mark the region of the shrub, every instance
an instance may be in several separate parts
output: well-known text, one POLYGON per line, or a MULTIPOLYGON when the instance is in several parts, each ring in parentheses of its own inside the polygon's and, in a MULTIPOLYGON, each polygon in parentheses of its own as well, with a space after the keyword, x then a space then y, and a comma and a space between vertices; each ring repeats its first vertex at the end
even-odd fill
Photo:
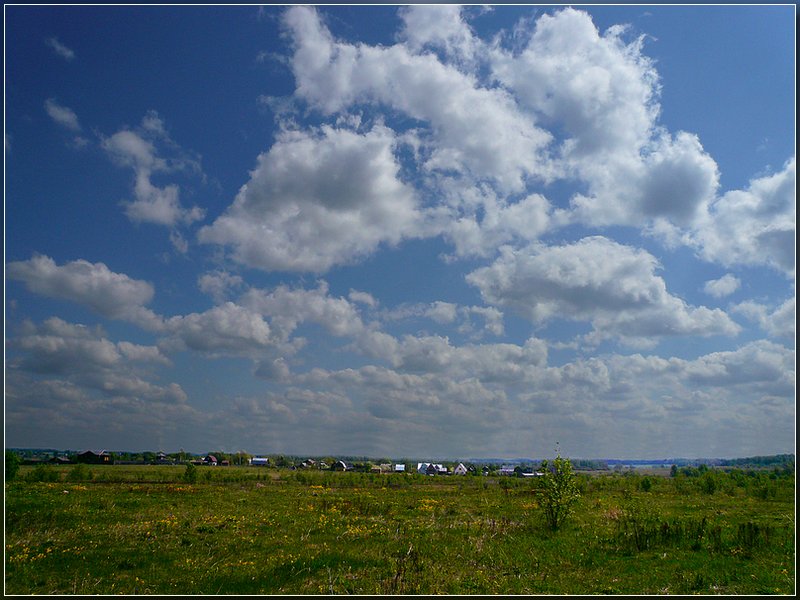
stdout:
POLYGON ((191 463, 187 463, 185 470, 182 476, 184 482, 192 484, 197 482, 197 467, 191 463))
POLYGON ((718 487, 718 483, 716 478, 712 472, 707 471, 699 478, 698 482, 700 489, 705 493, 711 495, 716 491, 718 487))
POLYGON ((557 455, 551 466, 547 460, 542 461, 541 467, 544 474, 540 479, 541 483, 542 499, 539 505, 542 507, 547 525, 554 531, 561 527, 573 510, 575 505, 580 498, 580 494, 570 460, 557 455))
POLYGON ((77 482, 90 480, 93 478, 93 474, 85 464, 77 464, 70 469, 66 476, 66 480, 72 482, 77 482))
POLYGON ((55 482, 60 480, 59 474, 52 467, 40 464, 39 463, 27 476, 27 480, 35 482, 55 482))

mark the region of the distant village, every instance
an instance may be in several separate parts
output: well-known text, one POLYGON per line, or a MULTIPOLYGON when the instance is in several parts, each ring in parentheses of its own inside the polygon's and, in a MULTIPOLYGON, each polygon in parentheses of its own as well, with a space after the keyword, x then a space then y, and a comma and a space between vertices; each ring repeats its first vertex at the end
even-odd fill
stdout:
POLYGON ((345 471, 388 474, 417 473, 431 476, 462 475, 495 475, 532 477, 542 474, 534 469, 538 464, 524 464, 520 463, 504 464, 493 461, 485 463, 451 461, 447 462, 372 460, 364 458, 342 458, 330 457, 304 458, 280 455, 264 456, 254 456, 244 452, 230 453, 216 452, 200 455, 183 452, 174 453, 156 452, 111 452, 104 450, 65 451, 49 450, 16 450, 22 463, 28 465, 47 464, 138 465, 172 465, 191 464, 197 466, 219 467, 238 466, 267 467, 294 470, 345 471))
MULTIPOLYGON (((434 476, 465 475, 479 475, 533 477, 540 475, 541 461, 529 459, 476 459, 461 461, 392 460, 388 458, 346 457, 305 457, 281 455, 260 456, 241 451, 233 453, 220 451, 198 454, 181 451, 168 453, 162 451, 126 452, 99 450, 12 449, 19 456, 22 464, 32 465, 43 464, 148 465, 192 465, 214 467, 244 466, 299 470, 343 471, 391 474, 416 473, 434 476)), ((619 471, 642 467, 669 467, 673 465, 688 467, 701 465, 716 466, 744 466, 767 467, 795 462, 793 453, 730 459, 697 459, 673 458, 656 461, 652 460, 570 459, 575 471, 619 471)))

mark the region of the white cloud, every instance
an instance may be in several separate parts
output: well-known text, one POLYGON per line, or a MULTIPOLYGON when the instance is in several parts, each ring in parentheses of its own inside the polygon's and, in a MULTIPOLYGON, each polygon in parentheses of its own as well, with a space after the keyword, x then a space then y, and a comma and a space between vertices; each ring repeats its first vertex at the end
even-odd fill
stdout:
POLYGON ((569 135, 562 148, 565 158, 579 160, 586 156, 626 153, 633 157, 647 141, 658 113, 658 77, 652 62, 641 54, 642 37, 627 45, 622 41, 623 27, 613 27, 601 35, 587 13, 567 7, 551 15, 545 14, 538 18, 527 46, 521 53, 515 55, 495 47, 493 58, 494 75, 516 94, 522 105, 551 124, 564 127, 569 135))
POLYGON ((514 202, 498 199, 493 193, 477 193, 458 188, 449 191, 459 199, 453 205, 459 205, 457 209, 448 211, 438 211, 439 216, 444 215, 445 222, 440 225, 444 236, 454 244, 456 257, 471 256, 485 257, 493 254, 500 245, 513 242, 532 242, 548 231, 552 224, 550 204, 545 197, 539 194, 532 194, 514 202))
POLYGON ((776 308, 768 306, 752 301, 746 301, 734 306, 731 310, 756 322, 766 332, 772 337, 794 339, 796 332, 796 298, 792 297, 776 308))
POLYGON ((457 314, 458 305, 452 303, 440 301, 435 301, 430 307, 425 310, 425 315, 437 322, 445 324, 455 321, 457 314))
POLYGON ((615 336, 629 343, 639 344, 661 336, 684 335, 734 335, 740 328, 721 310, 687 306, 684 301, 668 293, 664 280, 654 273, 659 263, 648 252, 621 245, 602 237, 588 237, 576 243, 557 247, 536 246, 520 251, 507 247, 501 248, 501 256, 490 266, 477 269, 467 276, 467 281, 479 289, 484 300, 492 304, 507 307, 538 324, 554 318, 589 321, 599 337, 615 336))
POLYGON ((234 275, 224 270, 217 270, 215 271, 206 273, 199 277, 198 281, 198 285, 201 291, 210 296, 216 303, 222 303, 227 300, 230 292, 244 286, 244 281, 242 277, 238 275, 234 275))
POLYGON ((406 237, 415 234, 418 218, 413 190, 398 179, 399 166, 393 155, 394 137, 390 130, 377 126, 365 134, 324 126, 317 132, 284 131, 270 150, 261 155, 248 183, 241 189, 232 206, 210 226, 204 227, 199 233, 199 241, 233 246, 235 260, 249 266, 271 270, 324 272, 336 264, 350 263, 372 252, 382 243, 396 244, 406 237))
POLYGON ((68 61, 72 61, 75 57, 74 51, 62 43, 55 37, 46 38, 45 42, 57 55, 63 58, 68 61))
POLYGON ((679 131, 674 137, 658 126, 660 85, 654 62, 643 54, 644 35, 628 43, 623 40, 627 27, 613 26, 601 34, 586 12, 569 8, 538 18, 528 45, 518 54, 495 47, 492 53, 492 63, 495 75, 515 96, 524 107, 554 129, 565 132, 560 148, 560 172, 567 178, 575 178, 588 184, 588 191, 572 197, 570 211, 560 217, 593 225, 619 224, 645 226, 659 220, 687 227, 701 216, 717 189, 719 176, 716 164, 705 151, 695 135, 679 131))
POLYGON ((287 339, 300 323, 311 322, 321 325, 331 334, 337 336, 356 336, 362 333, 365 327, 355 306, 345 298, 331 297, 328 293, 328 284, 321 280, 316 289, 308 290, 281 285, 270 291, 250 289, 239 299, 242 305, 255 312, 269 317, 273 328, 283 339, 287 339))
POLYGON ((736 277, 729 273, 718 279, 707 281, 703 288, 706 293, 717 298, 721 298, 729 295, 736 291, 741 286, 741 281, 736 277))
POLYGON ((478 42, 463 17, 463 8, 458 5, 413 5, 399 8, 399 16, 403 22, 403 27, 400 36, 404 43, 412 53, 418 54, 427 48, 442 49, 446 55, 455 59, 470 62, 476 53, 478 42))
MULTIPOLYGON (((181 155, 173 159, 161 158, 154 143, 159 140, 175 150, 175 145, 167 135, 160 117, 154 111, 150 111, 144 118, 139 132, 123 129, 102 140, 102 146, 112 158, 122 165, 133 169, 135 175, 133 192, 135 197, 134 201, 124 203, 126 215, 135 223, 152 223, 172 227, 181 224, 187 225, 204 218, 205 211, 197 206, 187 208, 181 205, 179 185, 169 184, 163 187, 156 186, 152 182, 153 173, 169 173, 181 170, 199 171, 199 165, 196 160, 187 158, 181 155)), ((180 243, 175 245, 180 250, 180 243)))
POLYGON ((259 314, 231 302, 227 302, 204 312, 172 317, 166 320, 164 330, 170 334, 160 342, 161 347, 173 351, 187 349, 215 356, 229 355, 242 356, 258 356, 280 344, 280 340, 275 338, 269 324, 259 314))
POLYGON ((105 317, 130 321, 148 329, 158 329, 162 320, 145 306, 152 300, 154 293, 153 286, 148 282, 132 279, 126 275, 110 271, 105 264, 78 260, 58 266, 51 257, 37 255, 28 260, 9 263, 6 271, 9 278, 24 281, 29 290, 35 293, 53 298, 68 300, 85 306, 105 317))
POLYGON ((685 376, 688 381, 719 387, 744 386, 755 387, 761 394, 784 395, 795 386, 794 359, 794 351, 769 341, 761 340, 747 345, 737 350, 713 353, 687 363, 685 376))
POLYGON ((502 89, 481 87, 477 79, 441 62, 432 53, 414 54, 402 44, 386 47, 357 46, 335 41, 314 10, 304 7, 293 7, 286 12, 285 21, 295 43, 292 65, 297 85, 296 94, 326 114, 341 112, 353 104, 366 102, 380 104, 394 109, 422 122, 425 128, 420 139, 424 144, 423 167, 426 171, 444 173, 454 171, 472 179, 490 179, 504 190, 522 191, 527 177, 548 178, 550 168, 542 152, 552 137, 547 132, 536 127, 529 117, 519 111, 513 98, 502 89))
POLYGON ((369 293, 357 290, 350 290, 348 297, 351 302, 363 304, 371 308, 374 308, 378 306, 379 302, 369 293))
POLYGON ((82 129, 76 114, 72 109, 61 105, 54 99, 51 98, 45 101, 45 108, 47 113, 55 122, 69 130, 75 132, 80 132, 82 129))
POLYGON ((791 158, 776 174, 753 179, 747 189, 727 192, 712 203, 705 218, 691 234, 691 242, 705 259, 727 266, 738 265, 766 265, 781 271, 793 279, 795 270, 796 204, 796 174, 795 159, 791 158))
POLYGON ((501 336, 504 332, 504 314, 494 307, 470 306, 465 306, 443 301, 436 301, 432 303, 404 304, 382 312, 379 316, 382 320, 389 322, 422 317, 430 319, 440 325, 456 325, 459 333, 472 334, 477 338, 486 333, 501 336), (478 317, 482 322, 482 326, 477 326, 473 321, 473 317, 478 317))
POLYGON ((442 373, 454 379, 474 377, 485 383, 497 382, 518 383, 530 378, 534 369, 546 365, 548 353, 546 343, 533 337, 522 346, 511 344, 489 344, 453 346, 447 338, 436 336, 419 337, 404 336, 391 355, 386 357, 394 368, 404 372, 421 373, 442 373))
POLYGON ((171 365, 170 361, 155 347, 138 345, 123 341, 115 344, 106 338, 101 329, 71 324, 54 317, 37 326, 28 321, 23 324, 20 335, 11 340, 11 348, 22 356, 11 360, 12 367, 39 376, 57 376, 79 388, 86 388, 110 398, 122 398, 151 402, 171 402, 186 403, 186 395, 178 384, 173 383, 166 386, 160 386, 147 381, 138 372, 137 364, 171 365))

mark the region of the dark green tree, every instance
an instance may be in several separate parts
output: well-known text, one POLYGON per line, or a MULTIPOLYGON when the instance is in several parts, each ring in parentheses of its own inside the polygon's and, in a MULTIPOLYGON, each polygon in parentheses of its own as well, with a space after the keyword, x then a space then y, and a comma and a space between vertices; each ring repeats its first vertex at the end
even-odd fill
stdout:
POLYGON ((19 455, 15 452, 10 450, 5 450, 5 481, 11 481, 15 479, 18 473, 21 462, 19 455))

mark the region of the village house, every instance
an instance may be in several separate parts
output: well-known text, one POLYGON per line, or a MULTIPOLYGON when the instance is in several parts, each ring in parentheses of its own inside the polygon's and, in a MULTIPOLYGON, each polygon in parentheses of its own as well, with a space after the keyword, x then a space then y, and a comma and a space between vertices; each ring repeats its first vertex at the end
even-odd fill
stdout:
POLYGON ((467 475, 468 471, 467 467, 462 463, 460 463, 454 468, 453 473, 455 475, 467 475))
POLYGON ((270 459, 265 457, 254 457, 249 460, 249 464, 253 466, 270 466, 270 459))
POLYGON ((342 460, 338 460, 332 465, 332 470, 337 471, 350 471, 354 470, 354 466, 350 463, 346 461, 342 460))
POLYGON ((76 462, 90 464, 112 464, 113 462, 111 455, 104 450, 99 451, 87 450, 77 454, 75 458, 76 462))
POLYGON ((438 463, 433 463, 423 462, 417 464, 417 472, 422 474, 431 475, 444 475, 448 474, 448 468, 438 463))

